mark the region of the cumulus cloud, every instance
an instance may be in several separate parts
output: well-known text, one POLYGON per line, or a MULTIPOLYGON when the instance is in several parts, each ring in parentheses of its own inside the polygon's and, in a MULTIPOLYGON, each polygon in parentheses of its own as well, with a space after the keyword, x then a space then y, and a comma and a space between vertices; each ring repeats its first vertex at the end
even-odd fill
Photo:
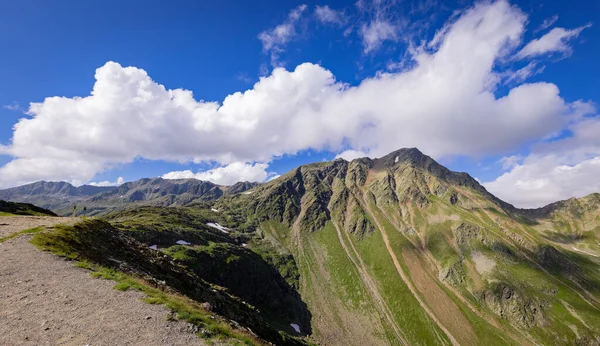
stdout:
POLYGON ((286 44, 296 36, 297 32, 297 25, 301 18, 307 7, 304 3, 290 11, 286 20, 282 23, 269 30, 264 31, 259 34, 258 37, 262 44, 264 52, 270 53, 272 65, 277 67, 279 64, 279 54, 283 52, 286 44))
POLYGON ((266 171, 269 165, 262 163, 256 163, 252 164, 240 162, 235 162, 228 165, 201 172, 194 173, 189 170, 169 172, 163 175, 162 178, 167 179, 186 179, 193 178, 212 182, 221 185, 231 185, 241 181, 258 182, 264 182, 269 178, 279 176, 275 173, 269 173, 266 171))
POLYGON ((524 163, 515 167, 508 173, 504 174, 494 181, 483 184, 489 191, 499 197, 520 207, 529 208, 537 208, 559 200, 563 200, 573 197, 582 197, 591 193, 600 191, 600 155, 573 165, 561 164, 563 158, 553 155, 537 156, 528 157, 524 163))
POLYGON ((92 182, 88 183, 88 185, 104 187, 107 186, 119 186, 123 184, 124 182, 124 178, 119 176, 115 182, 108 181, 94 182, 92 182))
POLYGON ((317 5, 315 8, 315 15, 318 21, 324 24, 331 24, 339 26, 343 26, 347 22, 347 18, 343 11, 339 10, 335 10, 326 5, 322 6, 317 5))
POLYGON ((596 110, 588 104, 575 104, 576 112, 583 120, 573 123, 569 128, 571 135, 557 140, 542 143, 535 146, 531 154, 524 158, 516 158, 510 157, 503 161, 510 170, 493 181, 483 184, 489 191, 499 197, 519 207, 537 208, 556 201, 576 197, 582 197, 591 193, 600 191, 600 139, 600 116, 596 115, 596 110))
POLYGON ((535 39, 528 43, 517 55, 519 58, 532 57, 552 53, 557 53, 570 54, 571 50, 569 43, 571 40, 577 38, 584 29, 589 28, 592 24, 588 24, 577 28, 569 30, 562 28, 554 28, 549 32, 541 37, 542 38, 535 39))
POLYGON ((366 157, 370 156, 368 154, 362 151, 358 150, 347 150, 337 155, 336 155, 335 159, 341 158, 347 161, 351 161, 358 158, 366 157))
MULTIPOLYGON (((167 88, 151 79, 144 70, 108 62, 97 70, 92 93, 83 97, 50 97, 29 107, 30 118, 21 119, 15 126, 12 143, 0 148, 0 152, 14 156, 13 160, 0 169, 0 184, 10 185, 42 179, 51 180, 88 181, 98 173, 139 158, 180 162, 216 162, 226 167, 237 162, 268 162, 276 157, 309 149, 339 152, 346 149, 363 151, 371 156, 380 156, 402 147, 417 147, 436 158, 456 154, 478 156, 512 152, 521 145, 554 134, 580 118, 573 106, 562 99, 557 86, 550 83, 519 84, 502 97, 495 97, 494 91, 499 81, 494 67, 497 60, 513 55, 521 39, 527 17, 520 10, 504 1, 478 4, 452 21, 442 33, 437 35, 435 49, 414 52, 414 68, 393 73, 382 73, 353 87, 337 80, 329 70, 311 63, 301 64, 291 71, 278 67, 248 90, 227 96, 222 102, 198 101, 189 90, 167 88)), ((206 177, 224 182, 225 168, 220 167, 206 177)), ((265 178, 266 166, 261 172, 253 166, 256 174, 246 179, 265 178)))

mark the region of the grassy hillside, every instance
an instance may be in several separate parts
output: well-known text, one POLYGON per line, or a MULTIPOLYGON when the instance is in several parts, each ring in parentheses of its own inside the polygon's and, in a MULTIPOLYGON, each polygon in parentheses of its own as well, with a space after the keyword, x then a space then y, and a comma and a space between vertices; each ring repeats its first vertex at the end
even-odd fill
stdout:
POLYGON ((349 163, 342 160, 303 166, 274 181, 254 189, 252 194, 219 199, 214 207, 240 221, 236 226, 248 230, 255 229, 261 240, 293 256, 300 273, 299 291, 313 316, 312 325, 315 339, 327 344, 461 344, 466 345, 493 344, 592 344, 600 342, 599 264, 596 250, 600 209, 597 197, 592 196, 546 212, 521 211, 493 197, 469 175, 449 171, 415 149, 398 151, 378 160, 360 159, 349 163))
POLYGON ((147 302, 155 304, 164 304, 181 318, 187 320, 206 332, 202 336, 232 344, 262 345, 271 342, 283 345, 303 345, 308 343, 301 338, 292 336, 293 330, 289 324, 284 325, 284 321, 299 321, 310 316, 295 291, 287 286, 279 273, 251 251, 231 243, 209 241, 207 246, 194 243, 190 237, 186 246, 176 245, 178 237, 174 237, 172 243, 156 250, 134 239, 135 230, 122 231, 103 220, 88 220, 72 226, 57 226, 46 232, 37 233, 31 241, 38 247, 79 262, 81 266, 94 270, 94 276, 115 280, 117 289, 136 289, 148 294, 147 302), (255 280, 246 272, 239 272, 235 269, 243 269, 250 263, 257 269, 255 280), (253 293, 259 281, 275 283, 261 285, 262 297, 253 293), (298 309, 282 309, 279 303, 284 303, 291 307, 297 305, 298 309), (226 270, 229 274, 225 281, 219 276, 226 270), (243 287, 242 282, 250 283, 255 282, 251 288, 243 287), (218 272, 206 272, 213 267, 219 268, 218 272), (231 286, 226 288, 218 283, 231 286), (210 259, 210 265, 204 261, 210 259))
POLYGON ((56 214, 50 211, 36 206, 32 204, 26 203, 21 203, 11 202, 0 200, 0 216, 20 215, 41 216, 57 216, 56 214))

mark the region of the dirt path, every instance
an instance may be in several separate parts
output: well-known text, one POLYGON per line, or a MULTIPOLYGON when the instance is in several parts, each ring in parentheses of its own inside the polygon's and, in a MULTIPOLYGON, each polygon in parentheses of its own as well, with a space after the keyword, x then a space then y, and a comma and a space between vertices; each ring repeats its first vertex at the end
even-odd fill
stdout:
POLYGON ((91 278, 87 270, 74 267, 72 262, 66 261, 49 253, 41 252, 29 243, 30 235, 22 235, 0 244, 0 345, 154 345, 205 345, 201 339, 191 332, 190 324, 177 321, 167 321, 168 310, 162 306, 148 304, 141 301, 142 293, 133 291, 121 292, 112 288, 116 284, 112 281, 91 278))
POLYGON ((39 226, 51 226, 64 223, 69 224, 79 221, 81 218, 67 217, 39 216, 0 216, 0 238, 2 238, 26 229, 33 228, 39 226))

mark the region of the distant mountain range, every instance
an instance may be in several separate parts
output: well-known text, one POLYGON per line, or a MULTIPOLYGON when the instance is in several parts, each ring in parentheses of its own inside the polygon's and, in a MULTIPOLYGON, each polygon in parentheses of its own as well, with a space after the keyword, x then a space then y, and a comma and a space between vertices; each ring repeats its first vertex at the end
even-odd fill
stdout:
POLYGON ((165 206, 187 205, 196 202, 203 202, 217 199, 225 195, 244 192, 259 185, 259 183, 239 182, 231 186, 216 185, 210 182, 193 179, 181 179, 173 180, 158 178, 145 178, 132 182, 128 182, 121 185, 104 187, 88 185, 76 187, 66 182, 52 182, 42 181, 0 191, 0 200, 29 203, 51 210, 60 215, 72 215, 74 210, 77 215, 97 215, 120 209, 126 206, 138 205, 165 206))

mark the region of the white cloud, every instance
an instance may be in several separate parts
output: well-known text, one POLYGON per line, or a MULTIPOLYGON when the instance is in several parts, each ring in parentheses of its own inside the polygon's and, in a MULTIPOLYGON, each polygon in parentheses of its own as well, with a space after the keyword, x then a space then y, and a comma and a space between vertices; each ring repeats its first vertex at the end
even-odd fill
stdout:
POLYGON ((363 44, 363 50, 365 54, 372 53, 380 49, 385 41, 391 41, 396 42, 400 40, 399 33, 400 29, 404 27, 406 23, 405 19, 400 17, 402 12, 396 7, 398 0, 360 0, 356 2, 356 6, 359 12, 365 18, 361 21, 358 32, 363 44))
POLYGON ((192 178, 211 182, 222 185, 232 185, 238 182, 248 181, 253 182, 265 182, 269 177, 276 176, 276 174, 266 172, 268 165, 263 163, 257 163, 251 164, 240 162, 235 162, 228 165, 202 172, 194 173, 190 170, 169 172, 163 175, 162 178, 167 179, 187 179, 192 178))
POLYGON ((119 177, 118 176, 117 181, 113 182, 109 181, 93 182, 88 183, 88 185, 97 186, 119 186, 123 184, 124 182, 124 181, 123 177, 119 177))
POLYGON ((581 120, 572 124, 569 129, 572 134, 568 137, 536 145, 529 157, 516 159, 508 158, 504 161, 509 165, 511 170, 502 175, 495 180, 484 184, 489 191, 499 197, 519 207, 540 207, 556 201, 576 197, 582 197, 591 193, 600 191, 600 135, 600 116, 589 116, 597 113, 590 104, 576 103, 572 107, 581 120))
POLYGON ((364 50, 364 53, 369 53, 379 49, 384 41, 390 40, 395 42, 397 39, 397 32, 398 28, 390 22, 382 19, 378 19, 362 25, 360 30, 360 34, 362 38, 364 50))
POLYGON ((491 193, 519 207, 533 208, 540 207, 559 200, 563 200, 572 197, 582 197, 591 193, 600 191, 600 156, 585 160, 573 165, 561 164, 562 158, 554 155, 534 156, 527 158, 523 165, 518 165, 492 182, 483 184, 491 193))
POLYGON ((315 8, 315 15, 318 21, 324 24, 331 24, 339 26, 343 26, 347 22, 347 18, 343 11, 339 10, 335 10, 326 5, 322 6, 317 5, 315 8))
POLYGON ((542 31, 547 29, 553 25, 555 24, 559 17, 558 15, 554 15, 554 16, 546 18, 543 22, 535 31, 536 32, 542 31))
POLYGON ((549 32, 541 37, 542 38, 535 39, 528 43, 517 55, 520 58, 530 57, 542 55, 550 53, 557 53, 570 54, 571 48, 568 44, 570 40, 577 38, 584 29, 588 28, 592 25, 588 24, 571 30, 569 30, 562 28, 554 28, 549 32))
POLYGON ((259 39, 262 43, 264 52, 271 54, 271 61, 273 66, 279 66, 279 54, 284 51, 284 46, 297 35, 297 29, 296 27, 307 7, 304 3, 291 10, 286 20, 272 29, 261 32, 258 36, 259 39))
MULTIPOLYGON (((255 84, 252 89, 227 96, 221 103, 197 101, 191 91, 180 89, 170 90, 152 80, 144 70, 109 62, 96 71, 96 80, 91 94, 83 97, 50 97, 38 103, 32 103, 28 112, 32 117, 21 119, 15 126, 12 142, 0 150, 15 159, 0 169, 0 184, 6 186, 43 179, 48 180, 88 181, 98 173, 139 158, 180 162, 214 161, 224 166, 238 162, 267 162, 284 154, 293 154, 306 149, 338 151, 345 149, 359 149, 371 156, 380 156, 402 147, 416 147, 436 158, 456 154, 478 156, 513 152, 522 145, 553 134, 581 118, 573 105, 562 100, 557 85, 546 83, 522 84, 511 89, 505 97, 495 98, 493 91, 499 82, 494 67, 497 60, 513 55, 523 33, 526 17, 520 10, 504 1, 477 5, 456 18, 437 38, 436 51, 415 51, 413 68, 395 73, 383 73, 352 87, 337 81, 331 72, 318 65, 307 63, 299 65, 291 72, 279 67, 255 84)), ((226 171, 222 169, 206 177, 213 179, 224 179, 226 171)), ((266 178, 255 166, 253 179, 266 178)))
POLYGON ((343 152, 336 155, 335 159, 341 158, 347 161, 351 161, 358 158, 366 157, 370 156, 368 154, 362 151, 352 150, 347 150, 343 152))
POLYGON ((500 163, 502 164, 502 169, 504 170, 508 170, 513 168, 519 164, 523 159, 523 157, 519 155, 514 155, 512 156, 504 157, 500 159, 500 163))
POLYGON ((2 106, 4 107, 2 108, 12 111, 21 111, 21 108, 19 104, 15 102, 12 103, 7 105, 2 106))
POLYGON ((539 66, 538 62, 531 61, 525 66, 515 71, 507 71, 501 76, 507 84, 514 83, 521 83, 525 81, 529 78, 535 75, 540 74, 545 70, 545 65, 539 66))

